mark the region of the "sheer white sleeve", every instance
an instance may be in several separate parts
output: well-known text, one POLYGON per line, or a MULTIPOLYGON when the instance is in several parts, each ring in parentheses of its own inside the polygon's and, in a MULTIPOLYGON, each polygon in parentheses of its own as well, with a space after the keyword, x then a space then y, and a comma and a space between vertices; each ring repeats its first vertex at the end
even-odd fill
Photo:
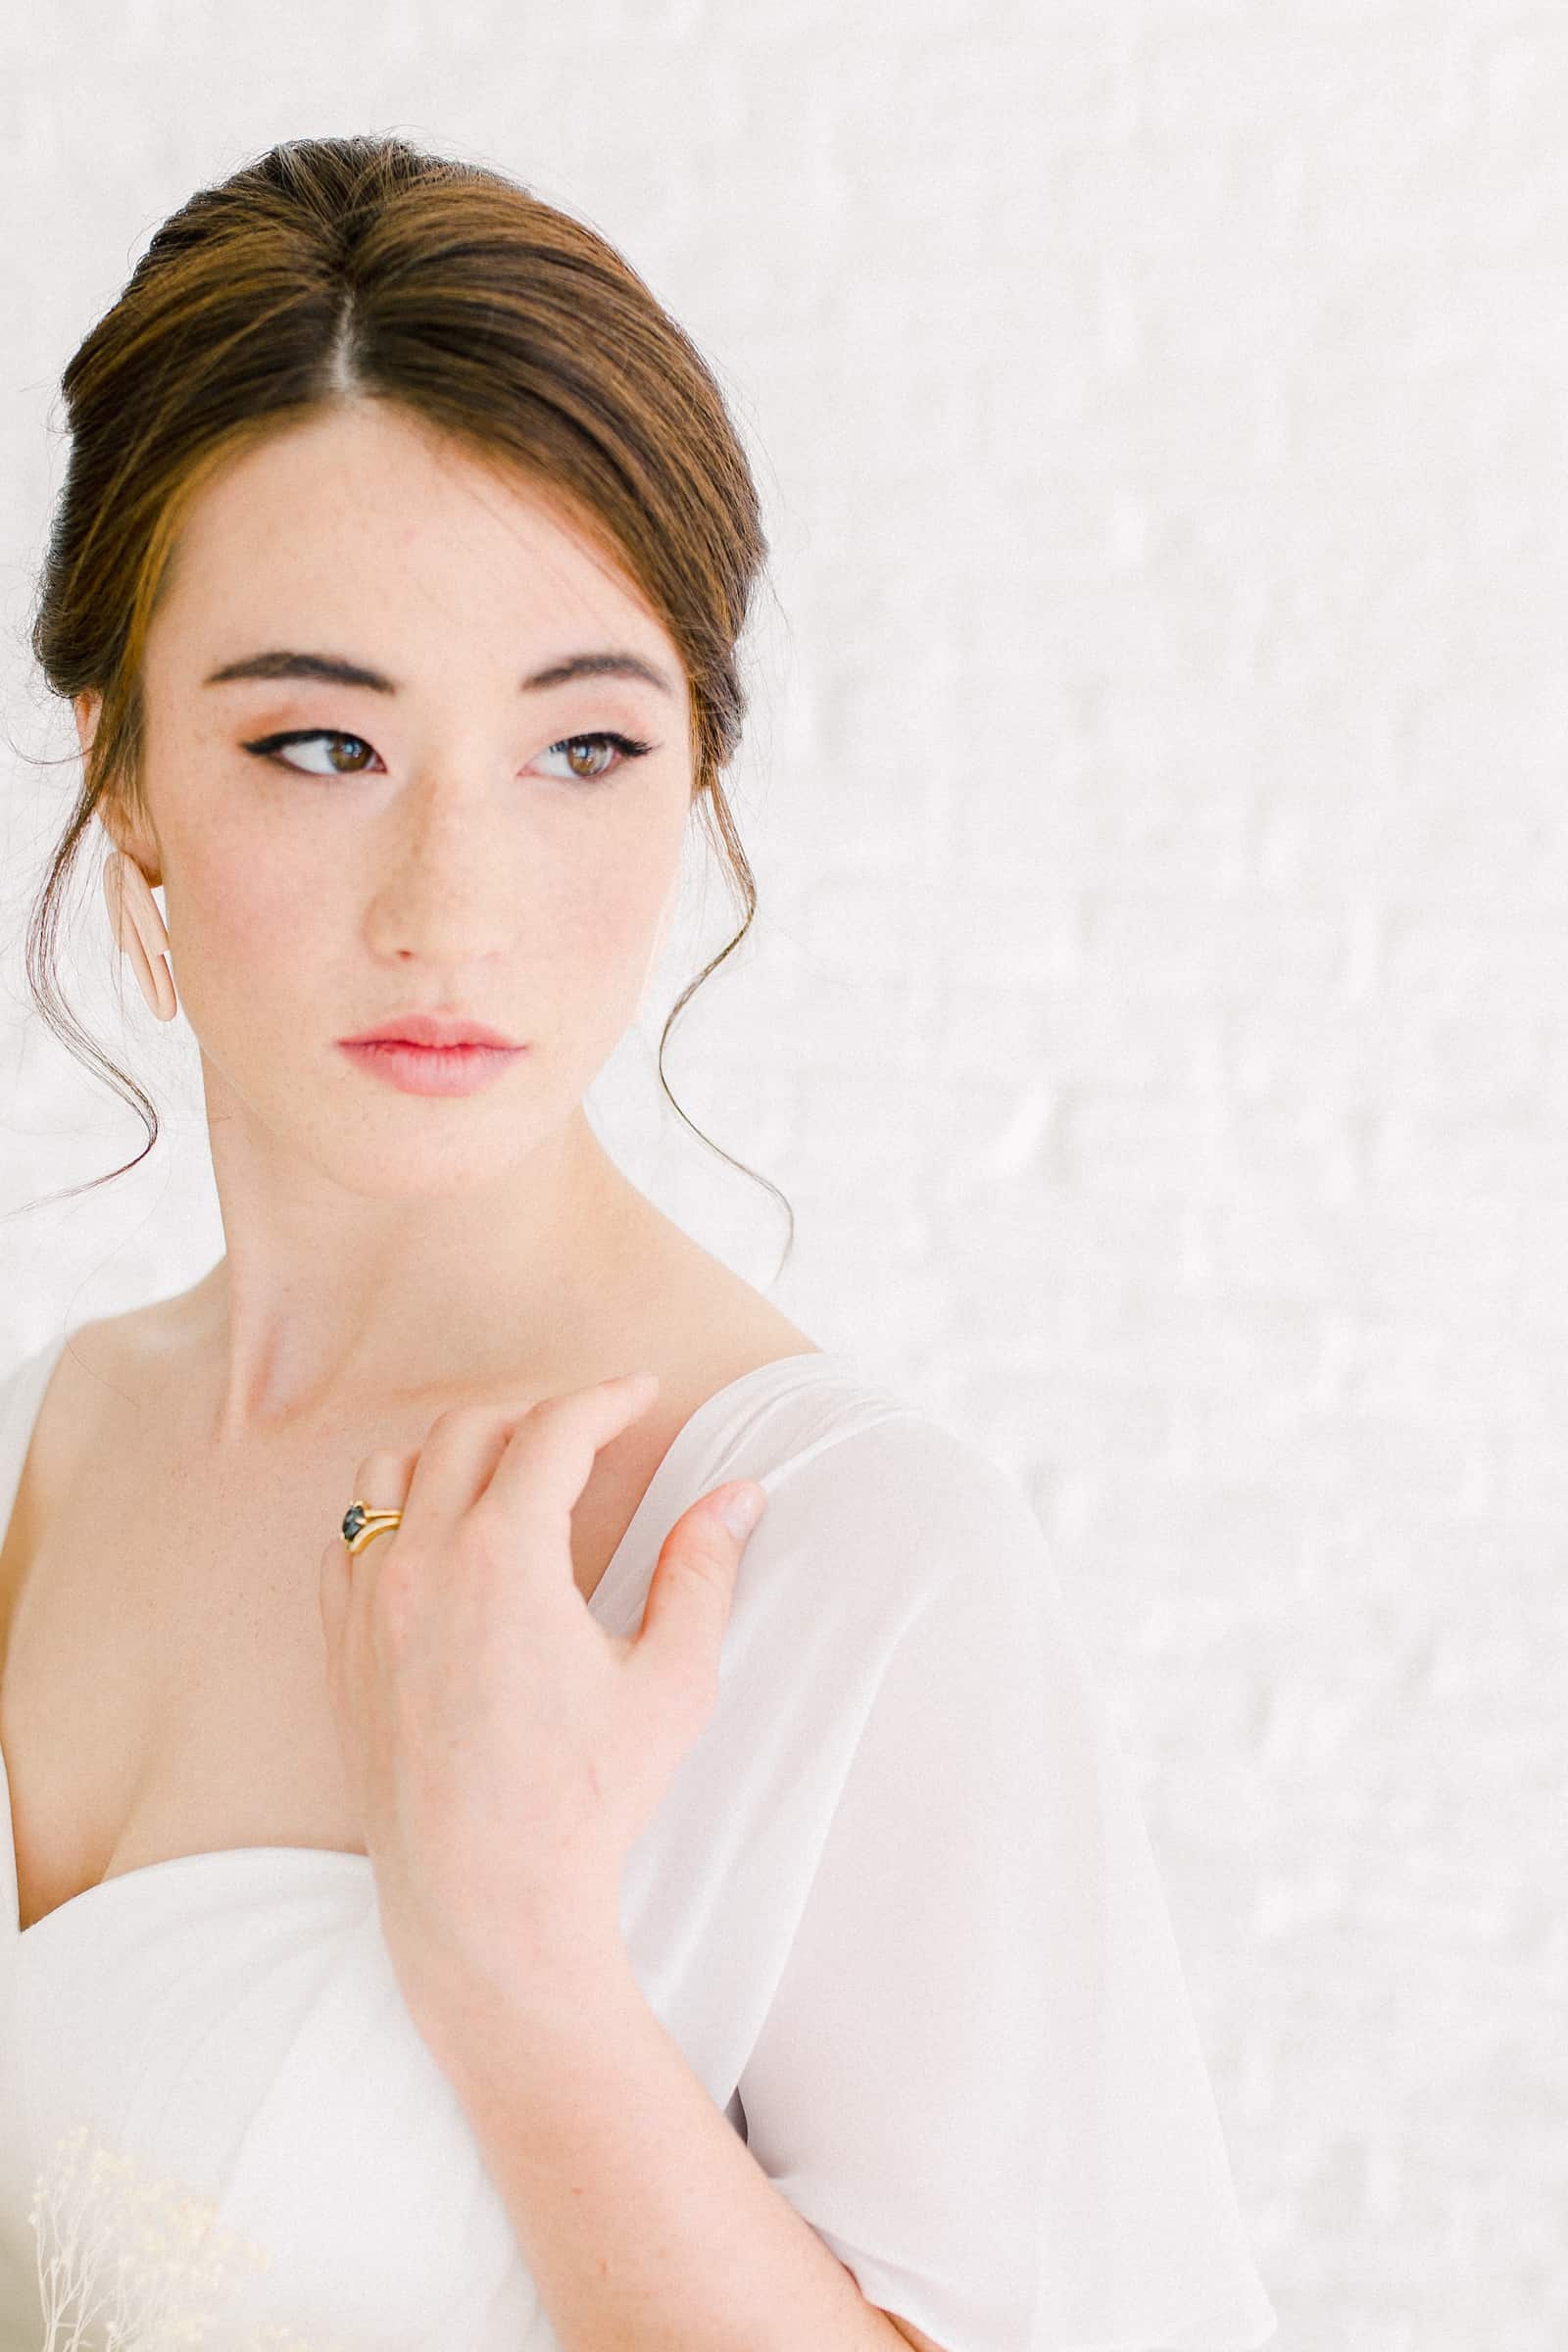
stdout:
POLYGON ((1250 2352, 1274 2334, 1276 2319, 1246 2243, 1211 2086, 1145 1822, 1031 1505, 1016 1480, 950 1432, 911 1424, 872 1432, 817 1457, 817 1539, 837 1553, 836 1526, 854 1531, 833 1574, 872 1576, 890 1594, 914 1592, 849 1754, 777 1986, 739 2082, 750 2148, 771 2180, 852 2272, 868 2300, 911 2322, 951 2352, 1250 2352))

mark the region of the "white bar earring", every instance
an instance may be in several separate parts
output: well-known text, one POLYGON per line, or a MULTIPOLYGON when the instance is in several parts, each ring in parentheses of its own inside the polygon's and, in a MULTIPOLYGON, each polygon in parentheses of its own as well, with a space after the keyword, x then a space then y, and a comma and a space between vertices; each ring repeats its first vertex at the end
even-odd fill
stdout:
POLYGON ((114 936, 130 962, 148 1006, 161 1021, 172 1019, 177 1009, 177 999, 166 954, 170 944, 167 930, 146 876, 127 855, 115 849, 107 856, 102 871, 102 883, 114 936))

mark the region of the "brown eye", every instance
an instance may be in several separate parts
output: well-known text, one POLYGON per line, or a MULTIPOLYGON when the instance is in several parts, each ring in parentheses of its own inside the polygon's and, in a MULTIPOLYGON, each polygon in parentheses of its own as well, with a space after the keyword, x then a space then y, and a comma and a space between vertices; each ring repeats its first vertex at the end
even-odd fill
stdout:
POLYGON ((560 779, 591 783, 609 779, 624 761, 641 757, 654 747, 612 732, 596 732, 564 739, 549 747, 544 757, 564 756, 568 763, 569 775, 560 779), (588 764, 582 763, 579 755, 587 755, 588 764), (607 750, 612 756, 607 760, 602 756, 607 750))
MULTIPOLYGON (((350 776, 368 772, 366 761, 377 757, 365 739, 344 731, 301 728, 274 735, 242 746, 248 753, 273 760, 299 774, 325 777, 332 775, 350 776), (281 755, 298 747, 310 747, 326 764, 305 764, 281 755)), ((560 740, 548 748, 545 758, 562 757, 568 762, 566 772, 552 771, 560 781, 593 784, 610 779, 621 765, 658 748, 614 732, 600 731, 560 740)))
POLYGON ((312 775, 364 773, 364 754, 374 758, 373 749, 364 739, 335 730, 295 730, 262 739, 242 747, 257 756, 277 760, 280 753, 295 746, 326 746, 327 768, 299 764, 290 759, 278 762, 298 773, 312 775), (353 747, 349 757, 339 757, 339 747, 353 747))

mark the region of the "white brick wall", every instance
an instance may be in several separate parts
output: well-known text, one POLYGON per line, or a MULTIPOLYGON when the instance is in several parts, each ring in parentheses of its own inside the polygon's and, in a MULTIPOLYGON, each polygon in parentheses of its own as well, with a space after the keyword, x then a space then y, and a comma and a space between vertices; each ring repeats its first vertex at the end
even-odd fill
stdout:
MULTIPOLYGON (((24 751, 66 748, 23 662, 23 628, 58 458, 46 429, 58 368, 167 210, 279 135, 383 126, 503 164, 619 242, 719 367, 760 467, 776 560, 756 641, 757 717, 734 791, 762 894, 754 942, 682 1018, 665 1068, 697 1124, 786 1189, 801 1224, 779 1301, 813 1335, 924 1397, 1026 1477, 1132 1760, 1170 1892, 1252 2238, 1292 2352, 1559 2352, 1568 2338, 1568 1931, 1564 1918, 1564 1405, 1568 1390, 1568 721, 1563 675, 1567 18, 1545 0, 1146 0, 871 5, 273 5, 257 12, 121 2, 8 15, 4 39, 6 723, 24 751)), ((0 1228, 0 1352, 194 1279, 220 1250, 192 1042, 115 1004, 92 874, 78 931, 76 1002, 176 1121, 148 1168, 75 1204, 0 1228)), ((26 1014, 20 937, 65 787, 7 755, 0 914, 5 1207, 117 1165, 142 1139, 26 1014)), ((774 1205, 674 1121, 634 1035, 596 1093, 603 1131, 668 1210, 764 1287, 783 1242, 774 1205)), ((733 928, 722 891, 694 885, 659 1006, 733 928)))

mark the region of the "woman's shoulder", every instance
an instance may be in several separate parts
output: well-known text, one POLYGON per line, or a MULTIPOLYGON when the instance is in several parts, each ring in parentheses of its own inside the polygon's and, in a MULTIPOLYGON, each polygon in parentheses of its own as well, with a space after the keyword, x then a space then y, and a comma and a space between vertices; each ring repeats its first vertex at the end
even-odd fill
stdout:
POLYGON ((156 1374, 160 1351, 169 1346, 169 1301, 160 1300, 70 1325, 64 1333, 30 1348, 14 1361, 0 1386, 0 1413, 19 1402, 36 1375, 43 1374, 43 1390, 35 1396, 27 1470, 27 1485, 36 1497, 52 1494, 86 1454, 113 1441, 111 1424, 135 1415, 156 1374))
POLYGON ((788 1568, 791 1584, 804 1575, 841 1607, 846 1586, 859 1596, 854 1604, 891 1605, 899 1615, 957 1583, 975 1603, 989 1591, 1000 1601, 1054 1571, 1045 1531, 1028 1487, 1000 1453, 911 1384, 884 1374, 848 1349, 791 1356, 738 1389, 698 1468, 705 1484, 754 1477, 768 1494, 767 1511, 750 1549, 788 1568))

